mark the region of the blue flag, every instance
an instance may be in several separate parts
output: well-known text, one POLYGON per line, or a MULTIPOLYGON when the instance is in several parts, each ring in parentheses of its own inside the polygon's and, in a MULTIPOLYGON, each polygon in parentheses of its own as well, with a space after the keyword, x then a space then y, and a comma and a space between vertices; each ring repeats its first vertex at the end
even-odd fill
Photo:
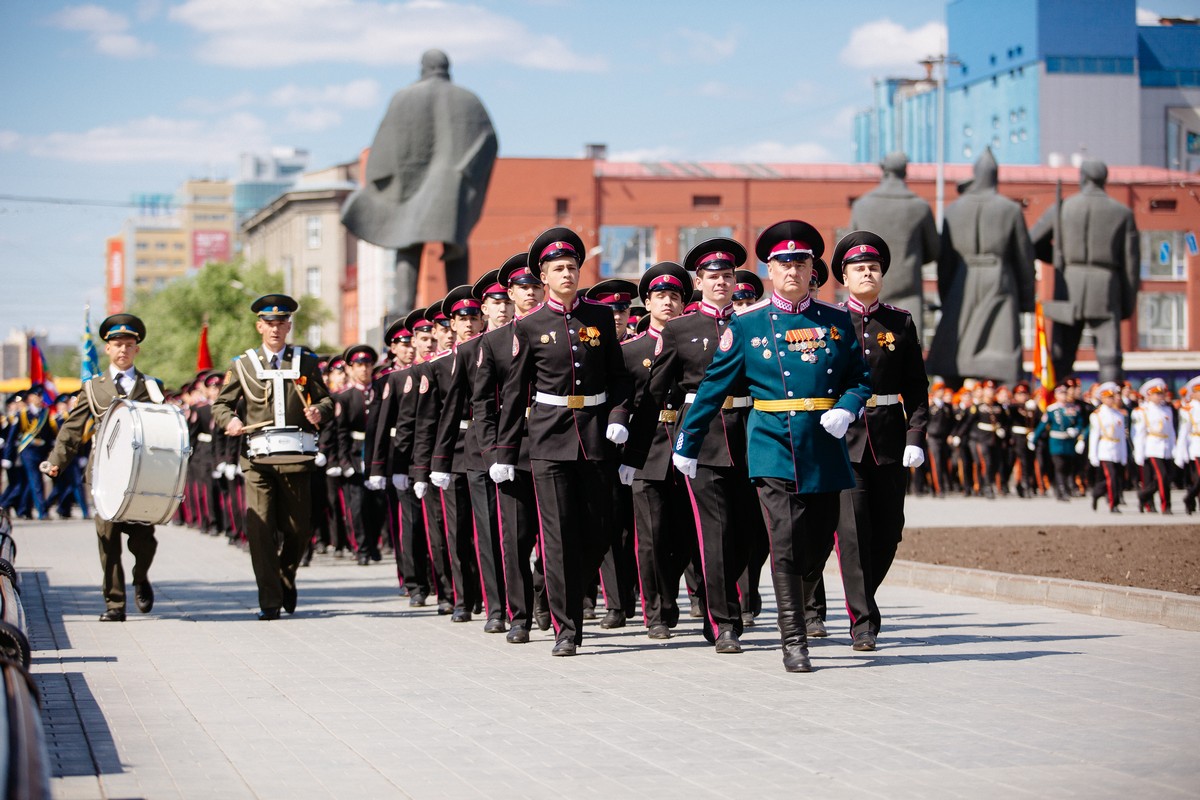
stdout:
POLYGON ((86 382, 100 373, 98 354, 92 335, 90 327, 90 306, 86 306, 85 311, 85 327, 82 338, 81 347, 81 381, 86 382))

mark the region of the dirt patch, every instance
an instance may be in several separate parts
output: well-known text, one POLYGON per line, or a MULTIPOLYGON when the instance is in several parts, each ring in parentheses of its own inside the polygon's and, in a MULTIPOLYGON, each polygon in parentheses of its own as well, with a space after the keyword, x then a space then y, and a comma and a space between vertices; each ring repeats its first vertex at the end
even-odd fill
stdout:
POLYGON ((1036 528, 987 527, 969 528, 906 528, 896 558, 920 562, 1036 576, 1043 576, 1175 592, 1200 596, 1200 525, 1156 526, 1048 526, 1036 528))

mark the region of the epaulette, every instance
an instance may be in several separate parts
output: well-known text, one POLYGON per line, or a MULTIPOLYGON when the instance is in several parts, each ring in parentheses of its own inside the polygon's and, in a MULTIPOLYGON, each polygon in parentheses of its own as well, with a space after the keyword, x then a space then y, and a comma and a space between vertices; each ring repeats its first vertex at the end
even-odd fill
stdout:
POLYGON ((584 303, 596 306, 602 306, 611 310, 611 307, 606 304, 600 302, 586 297, 581 298, 581 302, 584 303))
POLYGON ((847 314, 851 313, 841 304, 832 303, 814 298, 811 301, 811 305, 818 305, 847 314))
POLYGON ((757 311, 771 304, 769 295, 755 302, 755 303, 739 311, 734 312, 737 314, 743 315, 753 311, 757 311))
POLYGON ((911 312, 909 310, 901 308, 885 303, 880 303, 880 307, 886 308, 898 312, 911 316, 911 312))
POLYGON ((445 350, 438 353, 432 355, 425 363, 431 363, 442 358, 446 356, 454 353, 454 350, 445 350))
POLYGON ((645 331, 639 333, 632 337, 623 340, 619 343, 623 346, 630 343, 637 341, 647 335, 645 331))

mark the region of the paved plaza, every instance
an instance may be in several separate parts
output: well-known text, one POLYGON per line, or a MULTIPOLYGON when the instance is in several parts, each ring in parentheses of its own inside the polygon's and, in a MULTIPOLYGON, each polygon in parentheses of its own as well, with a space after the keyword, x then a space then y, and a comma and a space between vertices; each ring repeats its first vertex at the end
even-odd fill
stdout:
MULTIPOLYGON (((295 617, 265 624, 254 619, 256 590, 246 552, 178 526, 160 528, 153 613, 102 624, 96 539, 91 522, 17 523, 17 554, 57 798, 203 798, 718 797, 1197 797, 1200 787, 1200 633, 885 584, 880 596, 885 624, 876 653, 851 652, 844 611, 832 616, 831 637, 813 645, 814 673, 796 676, 783 671, 767 578, 767 610, 745 637, 742 656, 717 656, 701 637, 697 621, 685 619, 665 646, 650 641, 639 626, 605 632, 590 622, 578 658, 551 659, 552 636, 535 631, 529 645, 514 645, 482 632, 482 619, 462 626, 428 609, 413 609, 397 594, 394 562, 367 566, 320 555, 300 576, 300 606, 295 617)), ((996 515, 1017 523, 1023 503, 949 500, 910 503, 910 526, 996 515)), ((1042 522, 1090 524, 1090 507, 1048 503, 1042 522)))

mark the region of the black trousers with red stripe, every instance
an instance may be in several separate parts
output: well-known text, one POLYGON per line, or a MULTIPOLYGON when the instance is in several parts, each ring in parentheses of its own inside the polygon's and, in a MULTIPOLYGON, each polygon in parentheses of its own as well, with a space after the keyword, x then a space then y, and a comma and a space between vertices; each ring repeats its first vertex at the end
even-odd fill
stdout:
POLYGON ((1154 495, 1158 493, 1160 497, 1161 508, 1165 512, 1170 511, 1171 495, 1171 462, 1165 458, 1147 457, 1142 466, 1142 485, 1138 492, 1139 503, 1144 507, 1152 507, 1154 495))
POLYGON ((710 622, 718 634, 730 629, 739 637, 743 629, 738 581, 748 563, 749 541, 744 528, 756 518, 757 502, 745 469, 733 467, 718 468, 699 465, 695 478, 689 480, 688 485, 698 532, 702 568, 710 622))
POLYGON ((1122 482, 1122 472, 1125 466, 1117 462, 1101 461, 1096 471, 1096 479, 1091 492, 1093 498, 1106 498, 1111 510, 1120 504, 1123 489, 1122 482))

